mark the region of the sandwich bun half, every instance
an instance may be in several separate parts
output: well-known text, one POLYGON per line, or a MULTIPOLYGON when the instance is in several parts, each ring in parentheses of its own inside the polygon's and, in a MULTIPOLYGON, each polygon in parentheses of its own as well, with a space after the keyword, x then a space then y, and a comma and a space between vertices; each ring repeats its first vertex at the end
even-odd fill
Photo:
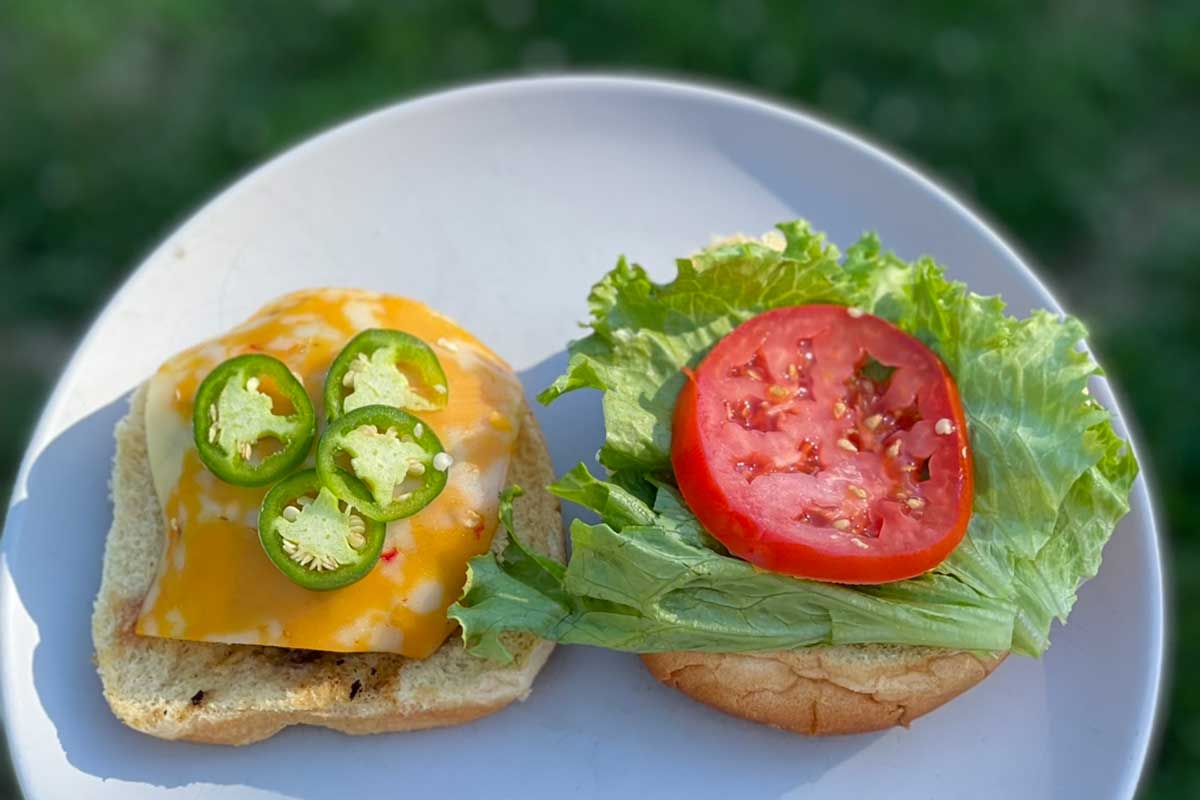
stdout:
MULTIPOLYGON (((108 704, 120 720, 136 730, 165 739, 236 745, 260 741, 291 725, 316 725, 352 734, 410 730, 458 724, 487 715, 525 697, 554 645, 527 634, 507 633, 502 640, 515 659, 506 665, 468 655, 457 632, 427 659, 415 660, 388 653, 336 653, 252 645, 222 644, 140 636, 133 630, 144 599, 155 578, 165 533, 147 452, 145 416, 146 385, 134 392, 129 413, 116 427, 116 451, 110 483, 115 517, 107 539, 101 584, 92 619, 95 660, 108 704)), ((561 562, 565 555, 561 514, 557 500, 542 488, 555 479, 544 437, 527 406, 506 479, 528 489, 514 504, 515 519, 529 546, 561 562)), ((504 527, 498 527, 492 546, 497 551, 504 545, 504 527)))
POLYGON ((641 655, 642 660, 655 678, 692 698, 729 714, 799 734, 819 736, 873 732, 898 725, 905 726, 969 689, 987 677, 1007 655, 924 647, 864 644, 814 647, 786 651, 730 654, 698 652, 672 652, 641 655))

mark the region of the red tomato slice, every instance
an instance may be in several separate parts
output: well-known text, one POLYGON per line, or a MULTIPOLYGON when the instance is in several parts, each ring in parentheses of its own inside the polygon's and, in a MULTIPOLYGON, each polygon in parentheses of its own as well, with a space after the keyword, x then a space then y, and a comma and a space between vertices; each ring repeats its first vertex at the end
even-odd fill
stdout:
POLYGON ((764 569, 824 581, 873 585, 912 577, 937 566, 963 538, 971 513, 973 493, 971 458, 964 414, 954 381, 936 354, 883 319, 841 306, 812 305, 772 310, 743 323, 718 343, 690 376, 678 398, 673 421, 672 465, 683 497, 704 526, 734 554, 764 569))

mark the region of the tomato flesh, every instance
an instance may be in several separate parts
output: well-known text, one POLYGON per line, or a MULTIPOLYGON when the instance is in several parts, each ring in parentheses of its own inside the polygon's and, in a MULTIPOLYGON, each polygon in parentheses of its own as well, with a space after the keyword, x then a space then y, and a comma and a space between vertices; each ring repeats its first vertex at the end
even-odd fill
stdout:
POLYGON ((748 320, 721 340, 690 375, 677 401, 673 423, 672 463, 681 494, 704 526, 734 554, 766 570, 831 582, 870 584, 906 579, 934 568, 960 543, 970 518, 973 492, 971 458, 965 418, 954 379, 933 352, 883 319, 840 306, 814 305, 775 309, 748 320))

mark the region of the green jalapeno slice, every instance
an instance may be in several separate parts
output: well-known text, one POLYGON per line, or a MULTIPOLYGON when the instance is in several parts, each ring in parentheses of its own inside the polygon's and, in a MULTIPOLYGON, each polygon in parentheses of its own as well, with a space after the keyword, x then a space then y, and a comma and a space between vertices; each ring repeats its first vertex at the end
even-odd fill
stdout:
POLYGON ((370 405, 385 405, 416 412, 444 409, 447 401, 447 381, 438 357, 424 341, 407 333, 385 329, 369 329, 358 334, 349 342, 332 363, 326 379, 324 394, 326 418, 331 421, 345 413, 370 405), (420 385, 420 392, 413 384, 414 377, 420 385))
MULTIPOLYGON (((275 485, 264 498, 259 514, 259 537, 265 552, 278 569, 293 582, 307 589, 324 591, 343 587, 362 579, 378 561, 386 535, 386 525, 365 517, 355 502, 339 500, 321 481, 315 469, 307 469, 292 474, 275 485)), ((341 475, 345 489, 361 499, 369 497, 365 488, 352 475, 341 475)))
POLYGON ((198 386, 193 409, 193 435, 201 460, 210 471, 226 482, 241 486, 265 485, 296 468, 308 455, 315 433, 315 416, 312 404, 303 386, 282 361, 263 354, 249 354, 232 358, 218 365, 198 386))
POLYGON ((317 470, 323 484, 342 500, 354 503, 370 519, 385 522, 411 516, 433 501, 445 486, 452 459, 444 450, 436 434, 417 417, 394 407, 372 404, 349 412, 332 421, 322 436, 317 448, 317 470), (349 472, 367 487, 369 499, 359 501, 345 478, 349 472))

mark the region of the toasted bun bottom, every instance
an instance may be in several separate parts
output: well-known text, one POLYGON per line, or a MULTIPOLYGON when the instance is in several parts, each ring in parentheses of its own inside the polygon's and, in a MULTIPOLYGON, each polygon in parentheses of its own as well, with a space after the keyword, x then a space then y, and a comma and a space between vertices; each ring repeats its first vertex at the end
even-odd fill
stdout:
POLYGON ((797 733, 815 736, 862 733, 908 724, 984 680, 1006 656, 933 648, 875 645, 846 645, 764 653, 720 654, 697 652, 675 652, 642 655, 642 660, 657 679, 695 699, 727 713, 797 733))
MULTIPOLYGON (((355 734, 408 730, 458 724, 489 714, 525 696, 554 645, 525 634, 505 634, 504 642, 516 658, 505 666, 467 655, 457 634, 430 657, 421 661, 383 653, 332 653, 271 647, 194 642, 139 636, 133 630, 144 597, 154 579, 165 533, 149 467, 144 420, 145 386, 134 394, 129 414, 116 428, 117 445, 111 484, 115 515, 107 541, 101 585, 92 616, 95 657, 106 700, 119 720, 136 729, 161 738, 224 744, 246 744, 269 737, 288 725, 311 724, 355 734)), ((555 477, 546 444, 532 414, 527 410, 507 479, 527 489, 514 507, 515 520, 531 547, 562 562, 565 554, 561 516, 557 500, 543 490, 555 477)), ((498 530, 493 550, 503 546, 503 532, 498 530)))

